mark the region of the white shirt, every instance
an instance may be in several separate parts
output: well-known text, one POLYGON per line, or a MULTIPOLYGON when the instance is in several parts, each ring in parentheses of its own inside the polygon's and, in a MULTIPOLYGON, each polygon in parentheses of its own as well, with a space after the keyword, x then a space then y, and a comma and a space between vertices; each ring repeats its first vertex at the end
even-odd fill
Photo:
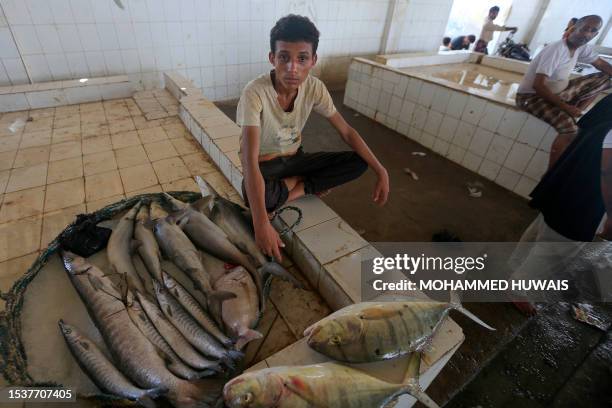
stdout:
POLYGON ((546 84, 552 92, 557 94, 566 89, 569 82, 569 76, 577 61, 585 63, 592 63, 600 57, 591 45, 584 45, 575 50, 572 56, 565 40, 559 40, 548 45, 532 60, 524 77, 518 89, 517 93, 529 94, 536 93, 532 85, 537 74, 543 74, 548 77, 546 84))
POLYGON ((489 43, 492 39, 495 31, 505 31, 505 26, 496 25, 488 15, 485 19, 479 38, 479 39, 489 43))
POLYGON ((237 107, 236 123, 240 126, 258 126, 261 130, 259 155, 276 154, 284 154, 296 151, 301 146, 301 132, 312 110, 313 110, 327 118, 331 117, 336 111, 333 101, 327 89, 321 80, 313 76, 309 75, 299 87, 292 112, 285 112, 278 103, 277 94, 271 79, 270 73, 265 73, 248 83, 244 89, 237 107))

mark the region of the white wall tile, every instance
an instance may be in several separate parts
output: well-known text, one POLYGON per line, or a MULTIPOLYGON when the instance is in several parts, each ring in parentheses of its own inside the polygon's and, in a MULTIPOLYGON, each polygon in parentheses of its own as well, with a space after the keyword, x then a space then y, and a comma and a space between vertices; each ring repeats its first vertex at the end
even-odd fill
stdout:
POLYGON ((400 110, 399 120, 404 122, 407 123, 411 123, 413 113, 416 107, 415 103, 409 100, 404 100, 401 111, 400 110))
POLYGON ((500 165, 504 163, 509 152, 513 145, 513 140, 500 135, 495 134, 493 139, 485 156, 485 158, 494 162, 500 165))
POLYGON ((425 131, 433 135, 438 135, 438 131, 443 120, 443 116, 441 113, 431 110, 429 110, 427 119, 424 128, 425 131))
POLYGON ((455 133, 455 137, 452 141, 452 143, 464 149, 468 149, 472 140, 476 128, 475 126, 465 122, 460 122, 455 133))
POLYGON ((101 100, 101 95, 99 87, 94 85, 87 86, 68 88, 64 90, 67 100, 69 104, 73 104, 89 102, 101 100))
POLYGON ((13 85, 30 83, 29 79, 24 66, 22 62, 21 58, 12 58, 10 59, 3 59, 2 62, 8 76, 10 80, 13 85))
POLYGON ((63 24, 57 26, 58 33, 64 52, 71 52, 84 51, 80 41, 80 37, 76 25, 72 24, 63 24))
POLYGON ((458 119, 462 116, 463 112, 468 101, 468 96, 463 93, 455 91, 450 91, 450 98, 447 106, 446 113, 449 115, 458 119))
POLYGON ((448 152, 450 147, 450 143, 447 142, 440 139, 435 139, 435 142, 433 148, 434 151, 443 156, 447 155, 448 152))
POLYGON ((49 54, 45 56, 47 61, 48 66, 52 76, 53 80, 63 80, 70 79, 71 75, 70 69, 65 54, 49 54))
POLYGON ((435 136, 423 131, 420 138, 419 142, 424 146, 428 148, 433 150, 436 140, 435 136))
POLYGON ((415 78, 411 78, 408 84, 406 94, 406 99, 415 102, 418 100, 420 92, 423 82, 422 80, 415 78))
POLYGON ((368 101, 368 106, 376 109, 385 114, 389 111, 391 100, 391 93, 383 91, 371 90, 369 94, 368 101), (371 104, 371 101, 377 99, 372 95, 377 95, 375 94, 379 93, 378 99, 378 103, 371 104))
POLYGON ((74 21, 79 24, 88 23, 95 23, 94 10, 91 5, 90 1, 84 0, 70 0, 70 4, 74 21))
POLYGON ((538 149, 542 150, 546 152, 550 152, 550 151, 552 144, 558 135, 557 130, 551 127, 550 127, 542 139, 538 149))
POLYGON ((430 108, 432 103, 436 87, 434 84, 428 82, 424 82, 421 88, 419 96, 417 101, 421 105, 425 106, 426 108, 430 108))
POLYGON ((501 168, 501 165, 495 162, 485 159, 478 170, 478 174, 479 174, 491 180, 495 180, 501 168))
POLYGON ((415 112, 414 110, 411 126, 419 130, 423 130, 424 127, 427 119, 428 111, 426 108, 420 105, 416 105, 415 112))
POLYGON ((7 20, 9 24, 13 25, 22 24, 32 24, 29 11, 25 2, 21 0, 4 0, 2 3, 2 7, 7 20))
POLYGON ((50 9, 54 19, 54 24, 71 24, 75 22, 72 12, 71 5, 69 0, 49 0, 50 9))
POLYGON ((53 24, 54 22, 53 15, 50 8, 50 2, 47 0, 26 0, 25 2, 29 11, 30 16, 33 24, 53 24))
POLYGON ((111 11, 111 3, 113 8, 117 6, 109 1, 99 1, 91 0, 91 4, 93 9, 93 13, 96 23, 112 23, 114 20, 111 11))
POLYGON ((67 104, 67 100, 64 93, 62 89, 55 89, 57 90, 52 90, 36 92, 32 92, 26 93, 26 97, 29 103, 31 108, 35 109, 39 108, 52 107, 59 106, 67 104))
POLYGON ((0 27, 0 59, 11 58, 19 58, 19 53, 10 31, 9 27, 0 27))
POLYGON ((493 133, 485 130, 481 128, 477 128, 475 132, 469 147, 469 151, 476 154, 480 156, 485 156, 486 153, 493 138, 493 133))
POLYGON ((451 144, 448 151, 447 156, 448 159, 456 163, 461 164, 466 153, 466 150, 460 147, 453 144, 451 144))
POLYGON ((432 104, 432 109, 436 111, 441 113, 445 113, 450 99, 450 91, 443 87, 437 86, 432 104))
POLYGON ((449 142, 453 140, 456 130, 458 126, 459 122, 458 120, 450 116, 446 115, 443 119, 438 133, 438 137, 443 140, 449 142))
POLYGON ((519 173, 523 173, 527 165, 533 156, 535 152, 534 148, 528 145, 519 143, 515 143, 512 147, 504 164, 504 166, 519 173))
POLYGON ((520 132, 518 136, 517 141, 524 143, 526 143, 535 148, 537 148, 540 144, 549 127, 549 125, 534 116, 530 115, 527 119, 520 132))
POLYGON ((0 111, 5 112, 17 111, 22 110, 26 110, 30 108, 28 101, 23 93, 14 93, 8 94, 0 95, 0 111))
POLYGON ((23 56, 23 60, 31 77, 32 81, 37 82, 41 82, 48 81, 52 80, 51 74, 45 57, 42 55, 31 55, 27 56, 23 56))
POLYGON ((479 121, 484 110, 488 102, 484 99, 470 95, 462 115, 462 121, 464 121, 476 125, 479 121))
POLYGON ((486 106, 484 110, 478 126, 490 131, 494 132, 497 130, 500 123, 505 113, 506 109, 500 105, 490 102, 486 106))
POLYGON ((106 76, 106 65, 104 55, 104 53, 100 51, 95 51, 93 52, 84 52, 85 56, 89 70, 92 77, 106 76))
POLYGON ((20 51, 25 55, 32 54, 37 54, 42 53, 42 49, 38 40, 36 33, 35 26, 33 25, 17 25, 12 27, 12 30, 20 51))
POLYGON ((111 50, 109 51, 104 51, 104 55, 106 67, 107 75, 117 75, 124 74, 125 72, 121 56, 121 52, 118 50, 111 50))
POLYGON ((549 161, 549 153, 537 150, 529 162, 529 164, 524 172, 525 175, 535 180, 539 180, 544 174, 547 170, 549 161))
POLYGON ((514 192, 528 199, 530 193, 531 193, 537 184, 536 180, 533 180, 526 176, 522 176, 517 184, 514 189, 514 192))
POLYGON ((55 25, 36 25, 36 33, 41 45, 42 52, 47 54, 54 53, 62 53, 63 50, 59 36, 55 25))
POLYGON ((512 139, 516 139, 528 116, 525 112, 519 111, 515 109, 510 108, 506 110, 498 127, 498 133, 503 135, 512 139))
POLYGON ((519 180, 521 176, 520 174, 513 171, 504 167, 502 167, 495 181, 503 187, 509 190, 513 191, 519 180))
POLYGON ((463 159, 462 164, 465 167, 472 171, 477 172, 483 160, 483 158, 469 151, 467 151, 463 159))

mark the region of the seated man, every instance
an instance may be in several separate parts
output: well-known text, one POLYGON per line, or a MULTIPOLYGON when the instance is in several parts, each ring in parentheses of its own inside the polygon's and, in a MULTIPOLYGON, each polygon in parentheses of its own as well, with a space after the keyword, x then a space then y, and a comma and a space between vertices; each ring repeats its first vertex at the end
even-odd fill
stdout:
POLYGON ((451 38, 449 37, 443 37, 442 45, 440 46, 439 50, 442 51, 449 51, 450 49, 451 38))
POLYGON ((323 195, 336 186, 349 182, 364 173, 368 166, 374 170, 378 178, 373 195, 373 200, 381 206, 386 202, 389 191, 389 178, 386 170, 376 158, 358 133, 348 125, 336 109, 329 93, 322 81, 308 74, 317 61, 318 30, 308 18, 295 15, 289 15, 277 21, 270 34, 270 47, 269 60, 275 69, 249 82, 242 93, 237 110, 237 123, 242 127, 240 156, 244 173, 243 194, 245 201, 251 208, 256 241, 264 253, 280 259, 280 247, 284 246, 278 234, 271 224, 269 216, 285 203, 307 194, 323 195), (327 119, 353 151, 304 153, 301 146, 301 132, 312 109, 327 119))
POLYGON ((476 38, 475 35, 469 35, 467 36, 459 36, 453 39, 451 43, 450 49, 453 50, 468 50, 471 44, 475 42, 476 38))
POLYGON ((577 132, 576 118, 582 115, 582 110, 586 108, 600 92, 610 87, 610 75, 612 75, 612 66, 599 57, 592 46, 586 44, 596 36, 602 25, 602 17, 592 15, 580 18, 563 39, 547 45, 532 61, 517 91, 516 102, 518 107, 546 122, 556 129, 558 134, 551 147, 549 166, 550 168, 574 138, 577 132), (592 74, 569 80, 569 76, 577 61, 589 63, 602 72, 592 74))

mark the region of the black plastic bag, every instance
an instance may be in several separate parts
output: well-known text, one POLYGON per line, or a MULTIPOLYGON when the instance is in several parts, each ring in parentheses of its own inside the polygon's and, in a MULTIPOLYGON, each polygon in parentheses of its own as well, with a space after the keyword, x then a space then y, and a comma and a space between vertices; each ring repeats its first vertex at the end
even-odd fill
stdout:
POLYGON ((98 219, 90 214, 79 214, 72 228, 67 229, 59 238, 61 247, 83 257, 88 257, 105 248, 110 237, 112 230, 107 228, 97 226, 98 219))

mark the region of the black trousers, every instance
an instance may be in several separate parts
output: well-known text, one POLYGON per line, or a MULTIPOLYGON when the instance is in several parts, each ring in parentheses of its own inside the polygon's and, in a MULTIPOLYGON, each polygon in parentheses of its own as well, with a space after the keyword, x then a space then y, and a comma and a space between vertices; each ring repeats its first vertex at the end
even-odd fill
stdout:
MULTIPOLYGON (((294 156, 280 157, 259 163, 259 167, 265 182, 265 205, 268 212, 274 211, 281 207, 287 200, 289 192, 287 186, 281 179, 298 176, 302 177, 306 194, 315 194, 346 183, 360 177, 367 169, 367 163, 356 153, 352 151, 338 152, 325 152, 305 153, 300 147, 294 156)), ((248 199, 243 180, 242 189, 246 205, 248 206, 248 199)))

